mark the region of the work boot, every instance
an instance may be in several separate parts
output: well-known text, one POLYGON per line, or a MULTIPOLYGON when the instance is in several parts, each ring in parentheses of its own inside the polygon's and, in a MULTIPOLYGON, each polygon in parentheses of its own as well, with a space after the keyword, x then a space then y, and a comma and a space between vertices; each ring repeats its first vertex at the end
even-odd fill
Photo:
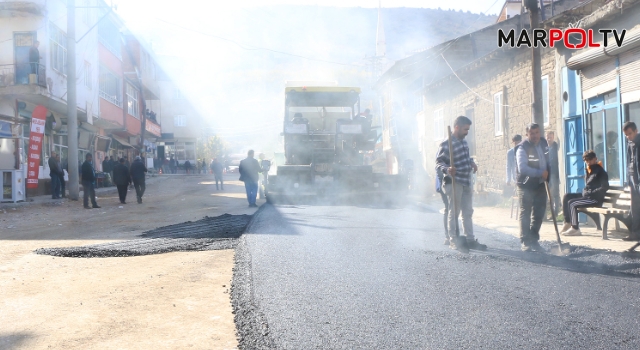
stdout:
POLYGON ((463 253, 469 253, 469 249, 467 245, 467 241, 466 238, 462 237, 457 237, 453 238, 453 236, 451 240, 450 238, 450 243, 449 245, 450 249, 457 250, 463 253))
POLYGON ((479 243, 477 239, 467 239, 466 244, 467 242, 467 247, 470 249, 476 250, 485 251, 487 250, 487 246, 483 244, 479 243))
POLYGON ((538 241, 535 241, 530 244, 531 249, 535 252, 544 253, 546 253, 546 249, 545 249, 540 245, 538 241))
POLYGON ((562 235, 567 236, 580 236, 582 235, 580 229, 575 229, 577 228, 570 227, 569 229, 563 232, 562 231, 562 235))
POLYGON ((564 232, 569 230, 572 226, 571 227, 571 223, 567 222, 565 222, 564 225, 560 231, 560 232, 564 234, 564 232))
POLYGON ((526 252, 533 252, 532 246, 530 244, 526 243, 522 242, 524 243, 521 243, 521 251, 526 252))

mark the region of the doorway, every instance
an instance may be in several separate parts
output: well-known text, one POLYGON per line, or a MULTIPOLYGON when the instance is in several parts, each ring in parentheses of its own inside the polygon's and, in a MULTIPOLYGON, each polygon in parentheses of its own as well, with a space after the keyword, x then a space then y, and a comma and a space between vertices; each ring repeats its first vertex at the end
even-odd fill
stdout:
POLYGON ((37 74, 38 71, 32 72, 29 56, 30 49, 36 40, 36 32, 14 32, 14 56, 15 78, 15 84, 29 84, 29 74, 37 74))

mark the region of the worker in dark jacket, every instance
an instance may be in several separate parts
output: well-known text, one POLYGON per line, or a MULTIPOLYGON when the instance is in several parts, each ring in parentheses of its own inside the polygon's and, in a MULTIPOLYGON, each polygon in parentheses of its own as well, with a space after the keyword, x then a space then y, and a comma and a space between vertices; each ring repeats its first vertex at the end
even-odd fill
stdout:
POLYGON ((211 163, 210 167, 214 176, 216 184, 216 188, 217 190, 221 189, 224 190, 223 171, 223 165, 216 159, 218 158, 214 158, 211 163), (219 186, 220 183, 220 188, 219 186))
POLYGON ((575 193, 564 194, 563 203, 564 226, 562 230, 562 234, 568 236, 577 236, 581 235, 578 219, 578 208, 597 207, 602 206, 605 194, 609 188, 608 176, 607 172, 603 169, 601 162, 598 162, 597 156, 593 150, 589 150, 583 153, 583 159, 587 164, 587 173, 585 176, 585 186, 581 194, 575 193))
POLYGON ((628 175, 631 197, 631 212, 632 224, 629 236, 622 239, 628 241, 640 241, 640 183, 639 179, 640 175, 640 135, 634 122, 626 122, 623 126, 623 131, 628 141, 627 159, 628 169, 628 175))
POLYGON ((247 199, 249 203, 249 207, 257 207, 256 202, 258 187, 259 175, 262 171, 259 163, 254 157, 254 151, 249 149, 247 158, 243 159, 240 163, 239 170, 241 176, 239 180, 244 182, 247 196, 247 199))
POLYGON ((124 163, 125 163, 124 158, 120 158, 118 164, 114 167, 113 172, 113 178, 118 190, 119 198, 121 204, 126 204, 127 187, 131 184, 131 178, 129 172, 129 170, 124 163))
POLYGON ((521 249, 528 252, 545 252, 539 243, 540 237, 539 233, 546 210, 547 193, 544 182, 549 180, 550 164, 548 156, 548 145, 545 139, 541 138, 540 126, 534 122, 526 126, 527 138, 516 147, 517 192, 520 210, 519 214, 521 249))
POLYGON ((56 160, 56 152, 51 152, 51 155, 48 160, 48 164, 50 171, 51 183, 51 187, 52 199, 60 199, 60 174, 61 170, 56 160))
POLYGON ((142 203, 142 197, 146 189, 145 180, 147 169, 140 156, 137 156, 134 161, 131 165, 130 174, 132 180, 136 191, 138 205, 142 203))
POLYGON ((92 162, 92 155, 88 152, 85 157, 85 161, 81 167, 81 172, 83 188, 84 207, 85 209, 100 208, 96 202, 95 193, 95 182, 96 178, 94 168, 92 162), (91 199, 92 207, 88 205, 89 198, 91 199))

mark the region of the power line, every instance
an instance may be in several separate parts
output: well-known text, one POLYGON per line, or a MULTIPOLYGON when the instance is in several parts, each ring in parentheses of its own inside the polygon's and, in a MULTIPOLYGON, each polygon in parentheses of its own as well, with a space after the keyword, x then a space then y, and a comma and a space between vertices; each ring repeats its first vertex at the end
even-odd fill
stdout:
MULTIPOLYGON (((495 102, 484 97, 469 87, 458 75, 443 55, 441 55, 443 60, 447 65, 456 78, 471 92, 481 99, 490 102, 495 105, 495 102)), ((500 104, 500 106, 506 107, 510 107, 514 108, 516 107, 531 106, 531 104, 514 105, 510 105, 500 104)))
POLYGON ((313 58, 308 57, 290 53, 257 46, 240 43, 234 40, 216 35, 214 34, 206 33, 193 29, 185 27, 175 23, 170 22, 160 18, 155 17, 155 19, 162 22, 175 26, 179 28, 206 36, 215 38, 232 43, 245 50, 262 50, 280 54, 304 59, 308 60, 321 62, 340 65, 347 66, 360 67, 364 67, 363 65, 359 65, 325 60, 313 58))

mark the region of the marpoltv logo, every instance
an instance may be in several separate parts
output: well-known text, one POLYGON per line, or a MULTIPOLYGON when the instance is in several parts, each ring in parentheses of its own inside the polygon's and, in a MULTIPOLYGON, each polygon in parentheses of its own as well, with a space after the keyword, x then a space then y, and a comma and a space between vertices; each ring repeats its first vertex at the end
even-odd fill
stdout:
POLYGON ((592 29, 587 29, 579 28, 580 22, 576 25, 570 23, 567 29, 563 29, 552 28, 547 30, 543 29, 533 29, 532 33, 533 39, 526 29, 522 29, 516 39, 516 32, 512 28, 507 34, 501 29, 498 30, 498 47, 502 47, 505 45, 512 47, 546 47, 554 47, 557 43, 562 42, 564 46, 570 49, 581 49, 587 47, 592 48, 603 47, 608 47, 611 45, 622 46, 626 32, 626 29, 619 31, 615 29, 599 29, 597 32, 592 29), (602 44, 596 42, 595 36, 599 35, 602 39, 602 44), (613 35, 613 41, 609 36, 613 35))

